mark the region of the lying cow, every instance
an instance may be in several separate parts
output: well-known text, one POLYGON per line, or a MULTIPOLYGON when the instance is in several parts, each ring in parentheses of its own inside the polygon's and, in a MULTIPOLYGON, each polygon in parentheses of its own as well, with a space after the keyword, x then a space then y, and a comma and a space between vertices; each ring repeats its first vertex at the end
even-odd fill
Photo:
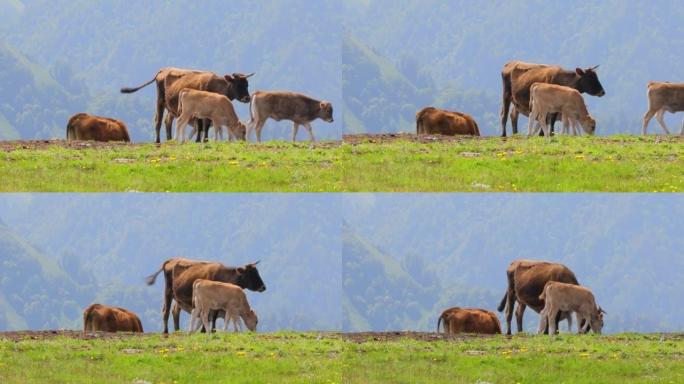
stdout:
POLYGON ((573 134, 577 134, 577 124, 579 123, 587 134, 594 134, 596 123, 594 119, 589 113, 580 92, 573 88, 554 84, 538 83, 534 83, 530 88, 530 101, 531 109, 528 126, 528 137, 539 133, 540 125, 543 130, 546 137, 550 139, 550 129, 547 119, 547 114, 561 113, 563 122, 563 133, 569 133, 569 126, 572 126, 573 134), (537 124, 533 133, 533 125, 536 121, 537 124))
POLYGON ((246 130, 245 126, 239 120, 231 102, 226 96, 215 93, 195 90, 188 88, 179 91, 178 109, 180 113, 177 123, 177 140, 182 143, 186 139, 183 132, 186 125, 193 119, 210 119, 215 129, 215 141, 222 135, 222 127, 226 127, 228 131, 228 135, 230 139, 237 138, 241 140, 245 140, 246 130))
POLYGON ((197 279, 193 284, 192 302, 193 308, 191 316, 189 332, 193 332, 200 329, 199 318, 209 334, 212 330, 210 316, 210 311, 222 311, 224 314, 224 331, 226 331, 228 326, 229 320, 233 322, 235 333, 241 328, 239 319, 242 318, 247 328, 251 331, 256 331, 258 319, 254 311, 251 309, 244 292, 239 286, 232 284, 219 282, 203 279, 197 279))
POLYGON ((479 128, 475 120, 469 115, 458 112, 454 112, 445 110, 437 109, 433 107, 426 107, 416 113, 416 134, 423 134, 462 135, 467 135, 480 136, 479 128))
POLYGON ((94 332, 98 331, 109 332, 143 332, 143 328, 141 322, 136 314, 123 308, 106 306, 101 304, 93 304, 86 308, 83 314, 84 328, 84 332, 94 332))
POLYGON ((445 334, 471 333, 486 334, 501 334, 501 327, 498 317, 493 312, 482 309, 468 309, 456 307, 452 307, 443 311, 438 320, 437 327, 438 334, 440 330, 440 324, 442 321, 445 334))
POLYGON ((539 329, 539 333, 543 333, 548 324, 549 330, 549 334, 555 334, 557 329, 555 320, 560 312, 575 312, 579 325, 584 321, 584 326, 579 326, 578 333, 587 333, 589 325, 595 333, 600 334, 603 324, 603 315, 605 312, 596 303, 593 293, 587 288, 575 285, 558 282, 548 282, 539 298, 546 303, 541 313, 539 329))
POLYGON ((285 120, 289 120, 293 122, 293 128, 292 141, 295 141, 299 125, 303 125, 307 129, 311 142, 315 141, 311 126, 311 122, 319 118, 327 122, 333 122, 333 108, 331 103, 327 101, 320 101, 299 93, 275 91, 258 91, 252 94, 250 106, 250 121, 248 124, 248 137, 252 129, 256 131, 257 142, 261 142, 261 131, 267 119, 271 118, 276 121, 285 120))
POLYGON ((130 137, 126 125, 122 122, 118 120, 110 118, 96 116, 85 113, 77 113, 69 119, 66 129, 66 137, 67 141, 80 140, 87 140, 107 142, 108 141, 119 141, 130 142, 130 137))
MULTIPOLYGON (((684 111, 684 83, 653 82, 649 82, 647 87, 648 103, 648 109, 643 119, 642 134, 646 135, 648 125, 652 117, 655 115, 656 119, 666 134, 670 133, 665 124, 663 117, 665 111, 672 113, 680 112, 684 111)), ((680 135, 684 135, 684 121, 683 119, 680 135)))

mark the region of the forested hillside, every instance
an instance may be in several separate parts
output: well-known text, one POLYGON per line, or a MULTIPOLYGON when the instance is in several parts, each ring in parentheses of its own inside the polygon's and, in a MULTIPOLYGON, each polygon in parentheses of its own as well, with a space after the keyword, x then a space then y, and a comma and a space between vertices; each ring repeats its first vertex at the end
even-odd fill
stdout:
POLYGON ((338 197, 306 195, 239 195, 223 196, 205 195, 179 196, 152 194, 136 195, 99 194, 93 195, 52 195, 5 195, 0 200, 0 211, 5 225, 0 230, 0 264, 3 268, 0 303, 6 316, 0 320, 0 329, 81 327, 81 310, 94 301, 127 307, 139 314, 147 331, 161 330, 163 275, 152 288, 145 285, 144 277, 158 270, 164 260, 179 255, 197 259, 221 261, 228 265, 239 265, 260 260, 259 270, 268 289, 263 293, 247 292, 248 298, 260 317, 259 329, 330 330, 339 329, 341 324, 340 287, 340 256, 338 197))
MULTIPOLYGON (((139 85, 153 78, 159 68, 166 66, 186 67, 214 71, 220 74, 238 72, 257 72, 250 80, 250 90, 267 89, 283 89, 303 92, 314 97, 331 101, 335 107, 336 123, 315 122, 314 126, 316 137, 335 138, 341 135, 342 102, 340 76, 341 7, 335 1, 295 1, 281 2, 221 1, 127 2, 55 1, 13 0, 0 2, 2 39, 54 78, 69 94, 79 98, 80 103, 65 104, 58 99, 65 97, 63 90, 50 90, 42 95, 39 91, 27 91, 35 100, 10 102, 23 83, 7 83, 0 81, 0 102, 12 105, 14 109, 1 111, 22 138, 42 138, 56 133, 55 123, 59 128, 60 136, 66 121, 63 116, 85 109, 90 112, 122 118, 128 124, 134 141, 153 139, 153 121, 156 92, 153 85, 133 95, 119 94, 120 87, 139 85), (14 117, 30 102, 37 105, 44 116, 30 121, 14 117), (63 108, 52 107, 52 102, 63 108)), ((291 124, 270 122, 264 132, 265 138, 288 138, 291 134, 291 124)), ((240 118, 248 121, 249 113, 245 104, 235 103, 240 118)), ((0 79, 15 77, 3 65, 0 69, 0 79)), ((12 137, 10 130, 3 137, 12 137)))
MULTIPOLYGON (((604 98, 586 98, 590 110, 598 119, 598 134, 623 133, 638 134, 642 115, 646 110, 645 85, 650 80, 683 81, 684 64, 676 47, 684 46, 684 5, 665 1, 647 1, 625 2, 614 0, 597 3, 588 1, 508 1, 473 2, 469 1, 420 1, 353 0, 345 2, 343 66, 344 98, 350 109, 351 130, 359 131, 414 131, 414 113, 426 104, 471 113, 480 123, 480 129, 488 136, 499 132, 498 116, 501 106, 501 69, 506 62, 513 60, 558 64, 570 69, 600 64, 599 75, 607 94, 604 98), (379 109, 379 115, 370 113, 371 108, 379 109)), ((669 125, 679 127, 682 119, 669 117, 669 125)))
MULTIPOLYGON (((681 197, 662 195, 553 195, 543 196, 521 195, 453 196, 452 195, 356 195, 345 198, 344 214, 347 225, 343 239, 344 285, 344 301, 347 306, 344 328, 357 330, 408 329, 433 330, 439 312, 449 306, 475 306, 495 310, 506 288, 505 269, 512 260, 522 258, 557 261, 565 264, 575 272, 581 284, 593 289, 599 302, 608 313, 605 329, 609 332, 633 331, 646 332, 683 330, 682 312, 677 298, 684 285, 684 260, 680 257, 684 244, 678 233, 682 216, 681 197)), ((526 316, 528 330, 536 327, 538 315, 526 316)))

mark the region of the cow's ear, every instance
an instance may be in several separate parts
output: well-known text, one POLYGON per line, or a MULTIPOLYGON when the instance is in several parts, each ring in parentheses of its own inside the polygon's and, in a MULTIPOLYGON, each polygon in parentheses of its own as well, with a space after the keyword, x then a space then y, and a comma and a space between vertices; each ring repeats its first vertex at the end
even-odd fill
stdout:
POLYGON ((239 273, 243 273, 245 272, 245 268, 243 267, 238 267, 237 270, 239 273))
POLYGON ((580 68, 576 68, 576 74, 580 76, 582 76, 586 73, 585 72, 584 70, 580 68))
POLYGON ((234 77, 228 74, 224 75, 224 78, 229 82, 230 82, 234 81, 234 77))

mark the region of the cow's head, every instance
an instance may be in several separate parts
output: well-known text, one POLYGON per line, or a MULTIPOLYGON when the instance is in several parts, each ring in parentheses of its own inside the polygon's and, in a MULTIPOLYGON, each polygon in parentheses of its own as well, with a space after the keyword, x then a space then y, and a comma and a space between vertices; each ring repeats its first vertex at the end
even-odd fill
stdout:
POLYGON ((319 105, 319 115, 318 117, 327 122, 332 122, 334 121, 333 116, 333 108, 331 103, 326 101, 322 101, 319 105))
POLYGON ((231 75, 227 74, 223 77, 228 83, 230 85, 228 94, 226 96, 230 99, 236 99, 241 102, 246 103, 250 101, 248 78, 254 75, 253 73, 246 75, 239 73, 234 73, 231 75))
POLYGON ((606 312, 599 306, 597 306, 595 310, 592 314, 591 316, 590 323, 591 328, 595 333, 599 334, 601 333, 604 322, 603 316, 606 312))
POLYGON ((594 118, 590 115, 588 115, 583 118, 582 118, 580 122, 584 130, 587 134, 592 135, 595 133, 596 126, 596 122, 594 118))
POLYGON ((255 312, 254 311, 250 309, 251 310, 244 315, 243 314, 242 318, 246 326, 250 331, 255 332, 257 327, 258 322, 258 318, 255 312))
POLYGON ((248 264, 244 266, 236 268, 239 274, 239 278, 240 286, 253 291, 262 292, 266 290, 265 284, 264 284, 256 267, 257 262, 248 264))
POLYGON ((245 124, 242 121, 238 121, 236 130, 235 134, 236 134, 238 140, 245 141, 246 139, 246 133, 247 129, 245 124))
POLYGON ((577 84, 577 90, 582 93, 588 93, 589 95, 596 96, 600 97, 605 95, 605 92, 598 78, 597 71, 598 65, 591 68, 584 69, 576 68, 575 73, 579 76, 579 80, 577 84))

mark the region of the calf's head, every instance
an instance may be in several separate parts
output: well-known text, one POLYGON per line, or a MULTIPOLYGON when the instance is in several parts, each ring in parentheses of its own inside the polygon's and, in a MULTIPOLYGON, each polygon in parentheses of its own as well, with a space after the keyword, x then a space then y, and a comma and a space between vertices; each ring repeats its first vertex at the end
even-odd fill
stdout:
POLYGON ((226 74, 224 78, 230 86, 229 93, 232 93, 225 95, 231 99, 237 99, 238 101, 246 103, 250 101, 248 78, 254 75, 253 73, 246 75, 239 73, 234 73, 231 75, 226 74))
POLYGON ((601 331, 604 324, 603 316, 605 312, 600 306, 596 306, 598 307, 593 312, 589 321, 590 323, 591 329, 596 333, 601 335, 601 331))
POLYGON ((245 141, 246 139, 246 134, 247 130, 246 126, 242 121, 238 121, 237 126, 235 130, 235 136, 236 134, 238 140, 245 141))
POLYGON ((577 89, 579 92, 588 93, 589 95, 596 96, 600 97, 605 95, 605 92, 598 78, 597 71, 598 65, 591 68, 584 69, 576 68, 575 73, 579 76, 579 80, 577 84, 577 89))
POLYGON ((258 320, 256 313, 252 310, 250 309, 247 313, 242 316, 242 318, 247 328, 251 331, 256 332, 256 331, 258 320))
POLYGON ((319 105, 319 115, 318 117, 327 122, 332 122, 334 121, 333 116, 333 108, 331 103, 326 101, 322 101, 319 105))
POLYGON ((255 262, 241 267, 236 268, 239 275, 238 280, 238 284, 242 287, 253 291, 262 292, 266 290, 265 284, 263 282, 257 269, 256 265, 259 262, 255 262))
POLYGON ((583 118, 582 118, 580 122, 584 130, 587 134, 592 135, 595 133, 596 126, 596 122, 594 118, 590 115, 588 115, 583 118))

